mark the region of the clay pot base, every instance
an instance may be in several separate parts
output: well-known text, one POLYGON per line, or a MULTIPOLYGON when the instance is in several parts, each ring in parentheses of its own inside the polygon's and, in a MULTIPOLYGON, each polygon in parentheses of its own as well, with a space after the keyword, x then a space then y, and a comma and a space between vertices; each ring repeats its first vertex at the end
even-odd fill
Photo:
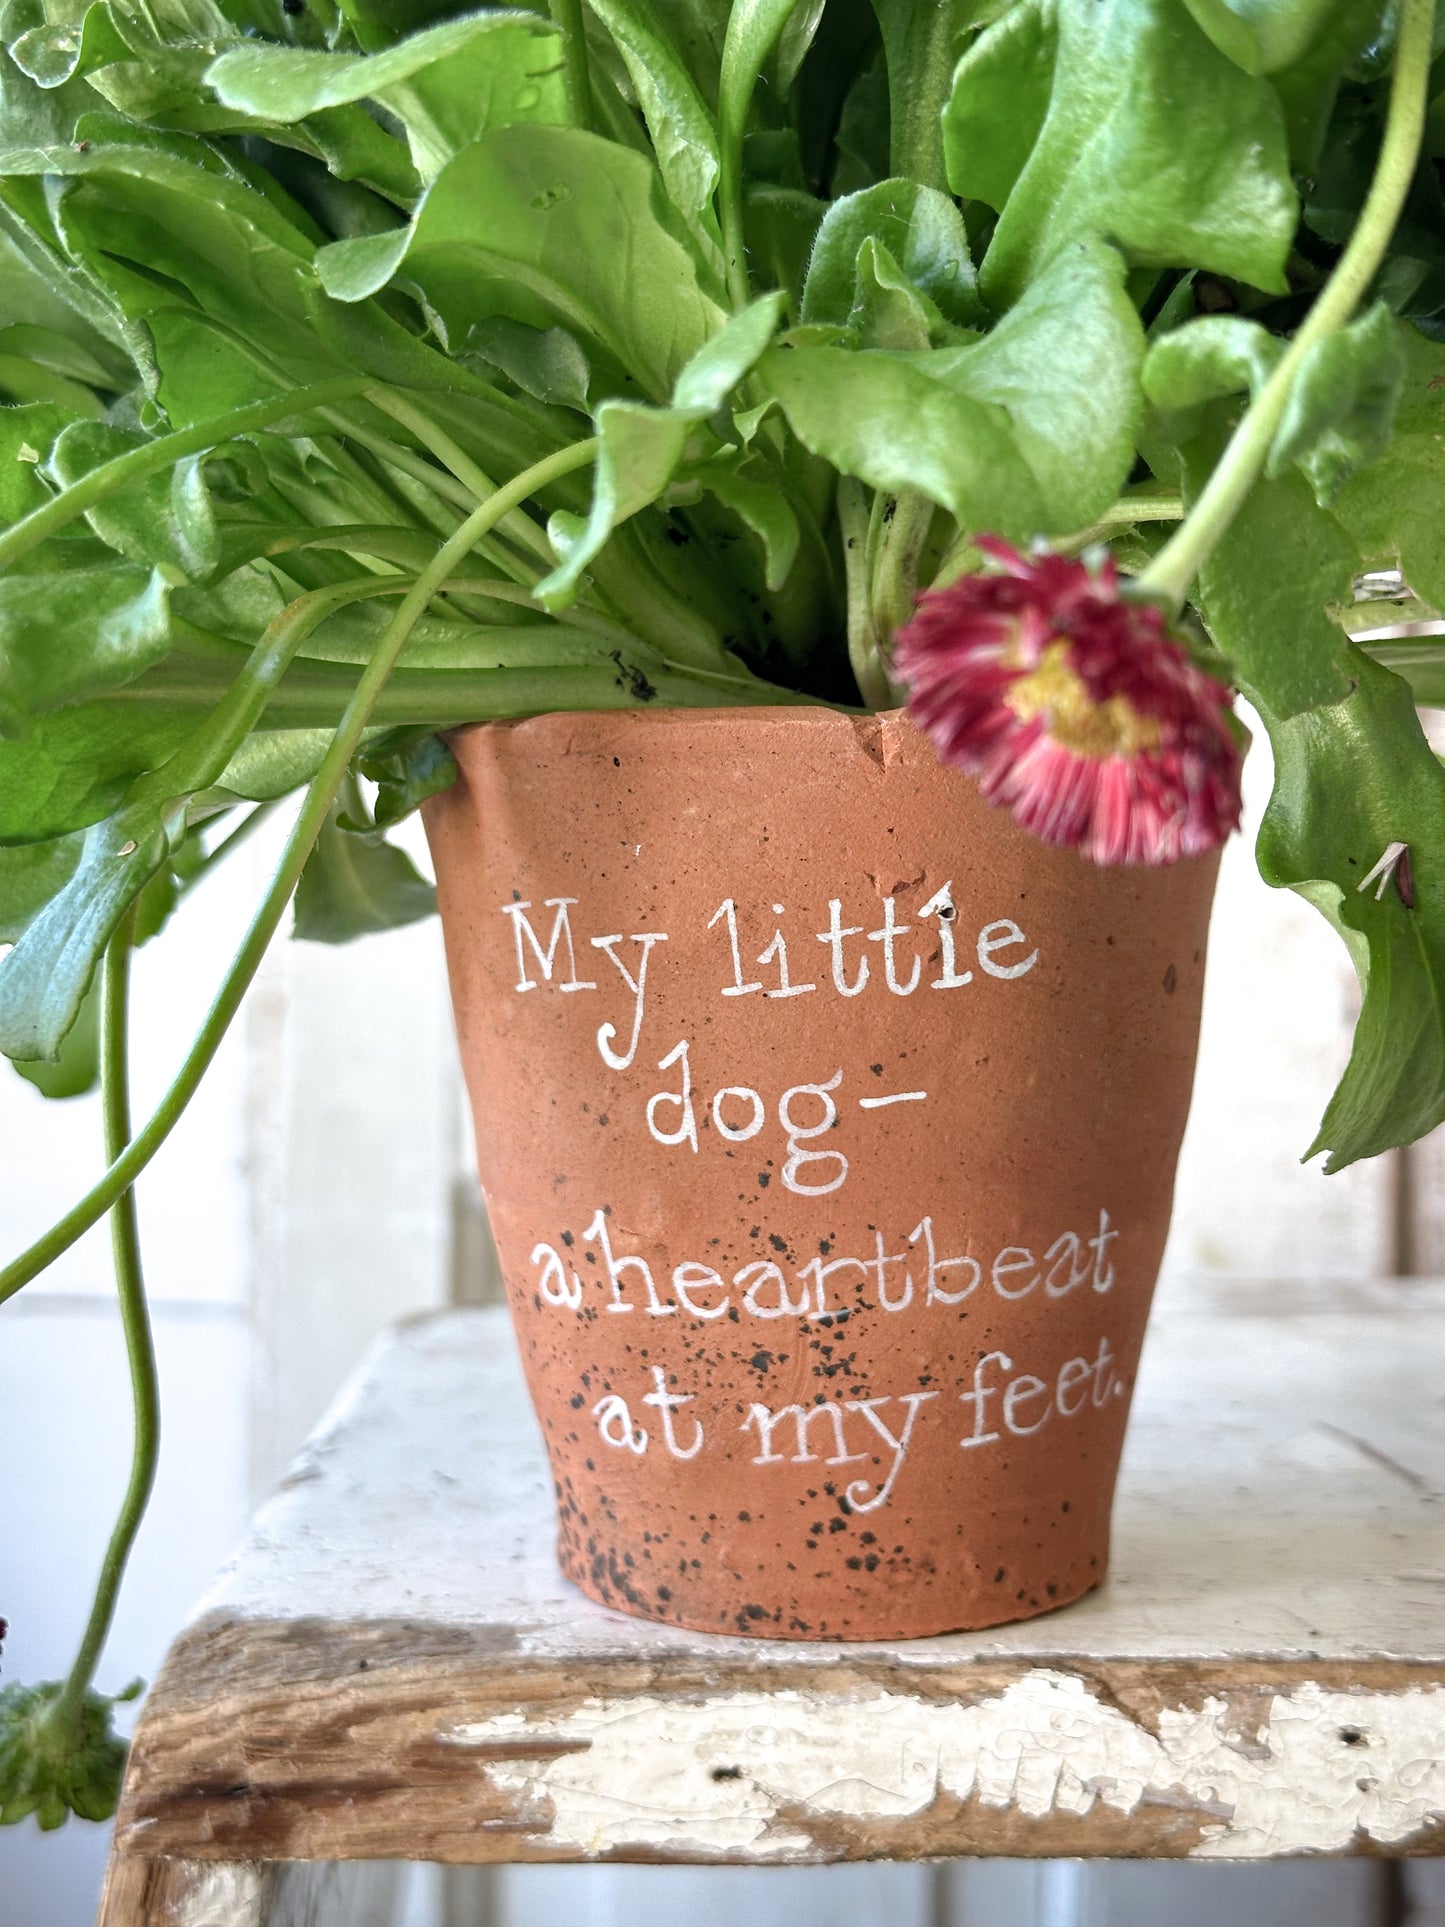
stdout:
POLYGON ((1192 1082, 1213 860, 1152 872, 1102 871, 1027 837, 936 758, 903 718, 789 709, 547 717, 458 734, 459 784, 426 806, 483 1185, 558 1494, 560 1560, 565 1574, 604 1606, 701 1630, 801 1639, 893 1639, 1000 1624, 1063 1606, 1103 1580, 1114 1480, 1192 1082))

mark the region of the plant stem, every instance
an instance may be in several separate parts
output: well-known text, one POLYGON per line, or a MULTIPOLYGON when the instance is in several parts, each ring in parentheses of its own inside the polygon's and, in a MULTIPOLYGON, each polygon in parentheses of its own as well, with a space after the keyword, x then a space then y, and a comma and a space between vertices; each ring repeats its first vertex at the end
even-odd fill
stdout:
POLYGON ((255 804, 234 828, 230 829, 205 855, 181 884, 181 894, 187 894, 222 861, 248 840, 277 809, 281 798, 273 798, 255 804))
POLYGON ((1263 469, 1302 362, 1316 344, 1346 326, 1380 265, 1393 234, 1413 178, 1422 139, 1428 96, 1435 0, 1403 0, 1385 131, 1370 190, 1348 245, 1325 286, 1252 406, 1247 410, 1185 522, 1140 576, 1139 587, 1178 612, 1197 574, 1225 534, 1263 469))
POLYGON ((850 666, 863 701, 871 709, 886 707, 890 698, 889 682, 881 663, 873 619, 868 560, 869 548, 869 509, 862 485, 854 477, 840 477, 837 500, 844 558, 847 616, 847 643, 850 666))
POLYGON ((742 166, 745 132, 752 99, 761 70, 772 53, 793 10, 792 0, 733 0, 720 65, 717 114, 719 169, 717 198, 728 293, 735 310, 743 310, 751 299, 744 233, 742 166))
POLYGON ((321 764, 306 791, 299 814, 270 885, 193 1044, 167 1091, 143 1128, 112 1161, 103 1177, 60 1221, 0 1273, 0 1304, 6 1301, 68 1248, 122 1196, 168 1137, 203 1078, 274 935, 381 692, 416 623, 436 591, 476 543, 514 507, 555 480, 592 462, 598 445, 593 437, 557 452, 525 470, 475 510, 422 571, 391 620, 353 690, 321 764))
MULTIPOLYGON (((475 502, 485 501, 495 492, 496 484, 437 423, 403 397, 384 390, 370 390, 366 398, 415 435, 471 494, 475 502)), ((556 561, 545 535, 524 511, 518 510, 506 518, 501 532, 512 536, 536 556, 545 569, 550 570, 556 561)))
MULTIPOLYGON (((663 707, 717 706, 716 688, 725 685, 735 692, 730 701, 739 705, 800 704, 808 700, 793 689, 774 686, 739 669, 735 674, 657 656, 648 648, 637 648, 631 656, 598 650, 593 638, 583 638, 592 645, 587 661, 544 660, 528 666, 396 672, 372 709, 370 727, 422 726, 443 729, 554 712, 631 709, 651 704, 663 707)), ((307 661, 278 692, 264 714, 264 728, 313 730, 333 727, 357 683, 350 665, 307 661)), ((180 706, 208 707, 214 699, 212 682, 203 677, 191 683, 157 682, 150 700, 170 709, 180 706)), ((141 701, 130 685, 121 700, 141 701)))
POLYGON ((933 4, 909 9, 907 31, 889 36, 885 48, 888 65, 890 117, 890 171, 894 177, 910 179, 946 193, 948 189, 941 124, 942 111, 951 91, 955 61, 953 47, 954 6, 947 0, 933 0, 933 4))
POLYGON ((582 0, 550 0, 549 14, 563 42, 565 68, 564 83, 569 114, 574 125, 587 130, 591 123, 591 94, 582 0))
POLYGON ((299 389, 168 434, 104 463, 0 533, 0 570, 14 562, 116 491, 158 469, 286 417, 310 411, 361 392, 369 384, 363 377, 350 377, 299 389))
MULTIPOLYGON (((113 1264, 130 1374, 134 1428, 131 1468, 123 1500, 108 1544, 87 1623, 75 1659, 49 1718, 61 1729, 73 1722, 93 1681, 112 1622, 121 1582, 155 1479, 159 1451, 160 1419, 158 1378, 141 1262, 134 1190, 128 1188, 117 1197, 110 1211, 113 1264)), ((128 910, 107 949, 102 978, 101 1055, 103 1133, 106 1159, 113 1166, 131 1140, 127 1038, 128 995, 135 912, 128 910)))
MULTIPOLYGON (((337 411, 327 411, 329 424, 384 465, 416 482, 460 514, 469 513, 478 500, 476 493, 445 468, 440 468, 410 448, 355 423, 337 411)), ((490 540, 478 545, 484 556, 513 580, 528 586, 537 580, 539 573, 500 541, 490 540)), ((428 514, 441 534, 447 535, 458 525, 445 510, 436 511, 423 508, 419 512, 428 514)), ((415 502, 407 503, 404 492, 398 498, 410 511, 419 509, 415 502)), ((549 567, 555 562, 549 547, 546 557, 549 567)))
POLYGON ((871 589, 873 626, 885 653, 894 631, 908 619, 916 595, 918 567, 935 515, 935 503, 915 489, 900 490, 882 530, 873 567, 871 589))

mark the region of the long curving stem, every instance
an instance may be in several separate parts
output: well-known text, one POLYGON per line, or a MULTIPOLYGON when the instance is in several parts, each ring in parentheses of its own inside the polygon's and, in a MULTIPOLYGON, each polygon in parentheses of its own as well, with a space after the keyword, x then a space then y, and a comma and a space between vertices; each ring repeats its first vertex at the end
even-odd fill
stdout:
MULTIPOLYGON (((159 1453, 160 1419, 158 1376, 142 1269, 134 1190, 128 1188, 118 1196, 110 1211, 113 1264, 130 1376, 134 1428, 131 1467, 123 1499, 105 1554, 88 1620, 70 1672, 48 1718, 59 1731, 75 1721, 93 1680, 109 1633, 121 1583, 154 1483, 159 1453)), ((128 1006, 135 912, 132 906, 111 940, 105 956, 102 981, 101 1066, 104 1149, 108 1164, 114 1165, 130 1141, 128 1006)))
POLYGON ((596 454, 596 438, 588 438, 548 457, 519 474, 475 510, 420 573, 388 625, 356 685, 321 764, 306 791, 299 814, 270 885, 187 1056, 152 1116, 109 1166, 102 1178, 62 1219, 0 1273, 0 1303, 4 1302, 56 1259, 124 1195, 175 1126, 203 1078, 276 931, 376 703, 416 623, 436 591, 479 540, 518 504, 559 478, 589 464, 596 454))
POLYGON ((1386 127, 1370 191, 1349 242, 1326 285, 1270 377, 1243 418, 1183 525, 1139 577, 1140 588, 1178 612, 1194 579, 1228 529, 1263 469, 1301 364, 1312 347, 1347 324, 1384 258, 1413 179, 1422 141, 1429 90, 1435 0, 1402 0, 1386 127))

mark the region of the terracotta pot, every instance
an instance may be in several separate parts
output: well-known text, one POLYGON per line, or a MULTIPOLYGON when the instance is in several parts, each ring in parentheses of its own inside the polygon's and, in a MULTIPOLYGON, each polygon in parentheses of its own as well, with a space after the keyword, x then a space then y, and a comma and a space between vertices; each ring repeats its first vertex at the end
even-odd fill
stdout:
POLYGON ((862 720, 801 708, 552 716, 459 733, 460 782, 426 806, 482 1177, 530 1384, 556 1478, 562 1570, 593 1598, 622 1611, 707 1630, 804 1639, 902 1637, 986 1626, 1051 1610, 1099 1584, 1105 1573, 1112 1491, 1191 1089, 1214 861, 1154 872, 1103 871, 1025 836, 895 714, 862 720))

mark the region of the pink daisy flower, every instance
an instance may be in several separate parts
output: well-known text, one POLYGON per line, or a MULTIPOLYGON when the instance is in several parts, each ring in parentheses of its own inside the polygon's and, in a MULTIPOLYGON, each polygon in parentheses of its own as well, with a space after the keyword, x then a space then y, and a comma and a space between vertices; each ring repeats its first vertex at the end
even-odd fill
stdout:
POLYGON ((1192 662, 1155 605, 1122 599, 1112 558, 1095 567, 1054 554, 1025 557, 995 536, 976 543, 999 567, 920 596, 915 615, 897 636, 893 672, 909 689, 909 713, 932 740, 941 760, 975 775, 986 799, 1009 808, 1021 826, 1046 842, 1074 846, 1096 864, 1161 865, 1214 848, 1239 824, 1241 751, 1229 724, 1230 692, 1192 662))

